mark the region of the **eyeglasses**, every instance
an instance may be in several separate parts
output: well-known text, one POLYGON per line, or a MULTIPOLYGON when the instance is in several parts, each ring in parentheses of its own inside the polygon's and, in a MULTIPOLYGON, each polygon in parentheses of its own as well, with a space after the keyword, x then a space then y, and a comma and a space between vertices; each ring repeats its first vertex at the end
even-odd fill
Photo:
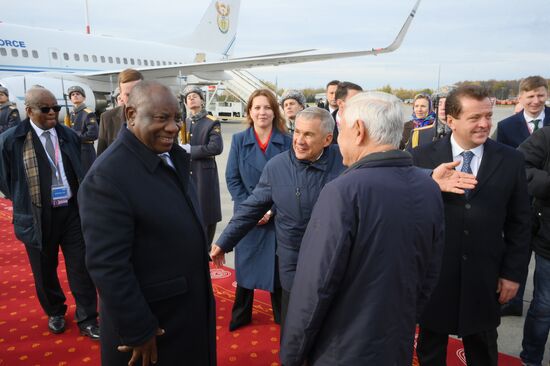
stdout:
POLYGON ((55 106, 47 107, 40 107, 36 108, 39 109, 42 113, 46 114, 49 113, 50 109, 51 109, 56 113, 60 111, 62 107, 59 105, 53 105, 55 106))

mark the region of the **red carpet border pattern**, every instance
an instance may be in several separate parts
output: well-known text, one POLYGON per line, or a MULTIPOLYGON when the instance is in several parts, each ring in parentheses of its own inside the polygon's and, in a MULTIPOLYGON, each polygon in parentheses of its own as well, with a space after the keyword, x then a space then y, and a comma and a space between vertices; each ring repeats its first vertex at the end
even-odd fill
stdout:
MULTIPOLYGON (((68 288, 63 257, 60 252, 59 276, 67 297, 67 330, 62 335, 52 335, 47 328, 47 318, 43 313, 36 297, 33 278, 23 244, 16 240, 13 231, 11 202, 0 198, 0 366, 78 366, 83 365, 96 366, 100 365, 99 343, 79 335, 78 327, 74 319, 75 304, 68 288)), ((217 353, 219 366, 279 366, 279 326, 273 322, 269 293, 264 291, 255 291, 252 323, 233 332, 228 331, 234 297, 235 279, 234 271, 228 268, 210 268, 217 309, 217 353)), ((448 366, 466 365, 461 342, 452 338, 449 343, 448 356, 448 366)), ((499 365, 519 366, 521 362, 516 358, 500 354, 499 365)), ((415 358, 413 365, 418 364, 415 358)))

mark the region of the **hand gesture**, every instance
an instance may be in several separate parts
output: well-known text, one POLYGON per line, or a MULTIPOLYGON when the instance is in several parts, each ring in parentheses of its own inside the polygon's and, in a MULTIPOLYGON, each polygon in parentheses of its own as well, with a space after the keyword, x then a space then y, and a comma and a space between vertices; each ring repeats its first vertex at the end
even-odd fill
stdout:
POLYGON ((162 329, 158 328, 155 336, 151 338, 143 344, 139 346, 128 346, 124 345, 117 347, 118 351, 123 352, 128 352, 132 351, 132 356, 129 362, 128 361, 128 366, 136 365, 136 363, 141 357, 142 361, 141 366, 149 366, 151 362, 151 364, 156 364, 158 360, 156 340, 156 337, 164 334, 166 332, 162 329))

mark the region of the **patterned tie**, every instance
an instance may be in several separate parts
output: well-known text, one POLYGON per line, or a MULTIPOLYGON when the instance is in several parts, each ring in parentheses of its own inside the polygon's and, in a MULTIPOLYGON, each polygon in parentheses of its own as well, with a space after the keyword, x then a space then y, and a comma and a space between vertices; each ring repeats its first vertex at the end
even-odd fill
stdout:
POLYGON ((169 153, 163 153, 158 155, 161 159, 164 165, 170 169, 174 171, 175 171, 175 167, 174 167, 170 157, 169 153))
MULTIPOLYGON (((471 162, 474 155, 473 152, 469 151, 464 151, 460 154, 463 156, 463 164, 461 170, 461 172, 472 174, 473 174, 471 167, 471 162)), ((464 189, 466 198, 468 198, 472 190, 468 189, 464 189)))
POLYGON ((46 142, 45 147, 46 151, 49 156, 51 160, 50 162, 52 174, 52 185, 57 185, 60 183, 58 178, 55 153, 53 143, 51 139, 51 133, 48 131, 46 131, 42 134, 45 138, 46 142))
POLYGON ((538 130, 539 129, 539 125, 541 121, 540 119, 535 119, 531 121, 533 124, 534 125, 533 132, 538 130))

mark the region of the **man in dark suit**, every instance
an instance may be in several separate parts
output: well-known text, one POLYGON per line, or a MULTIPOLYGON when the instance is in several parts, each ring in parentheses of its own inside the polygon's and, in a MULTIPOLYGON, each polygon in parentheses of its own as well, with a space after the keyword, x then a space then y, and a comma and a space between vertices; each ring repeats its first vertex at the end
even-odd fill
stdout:
POLYGON ((155 81, 144 81, 135 86, 126 105, 126 118, 128 125, 109 149, 98 158, 84 180, 79 196, 83 230, 86 241, 86 264, 100 294, 102 365, 150 364, 165 365, 216 365, 215 310, 208 264, 207 243, 194 188, 189 175, 189 155, 174 142, 182 124, 180 109, 176 98, 168 88, 155 81))
POLYGON ((485 90, 477 86, 462 86, 451 92, 446 101, 447 122, 452 131, 451 135, 430 144, 418 147, 412 152, 416 166, 431 169, 444 162, 460 161, 457 169, 477 175, 477 187, 462 196, 449 193, 443 193, 445 209, 445 245, 439 281, 419 321, 420 329, 417 352, 421 366, 445 365, 448 334, 457 334, 463 338, 468 366, 497 366, 497 327, 500 322, 500 305, 510 300, 516 293, 519 283, 526 273, 529 254, 530 212, 523 157, 519 152, 488 139, 492 121, 492 104, 485 90))
MULTIPOLYGON (((548 98, 548 84, 547 80, 539 76, 531 76, 524 79, 520 82, 519 89, 518 105, 522 106, 523 110, 503 120, 497 125, 496 134, 496 140, 512 147, 516 148, 535 131, 545 126, 550 125, 550 108, 545 107, 545 103, 548 98)), ((501 315, 506 316, 523 316, 523 300, 526 278, 521 281, 517 295, 507 303, 502 305, 501 310, 501 315)))
POLYGON ((326 103, 325 108, 328 112, 332 114, 338 107, 335 94, 336 94, 337 87, 340 82, 339 80, 333 80, 326 84, 326 103))
POLYGON ((203 222, 206 228, 208 243, 210 245, 215 234, 217 222, 221 221, 221 204, 218 173, 215 157, 223 152, 223 140, 221 134, 221 123, 206 112, 205 105, 205 98, 199 86, 187 86, 183 92, 183 96, 186 108, 191 113, 180 133, 180 145, 191 155, 191 175, 195 184, 202 213, 203 222))
POLYGON ((345 108, 346 100, 363 91, 362 87, 356 84, 349 82, 345 81, 343 82, 339 82, 335 93, 335 97, 337 108, 330 113, 335 121, 335 125, 333 133, 333 138, 332 143, 337 145, 340 119, 343 113, 345 108))
POLYGON ((499 122, 497 126, 496 139, 497 141, 510 146, 516 148, 537 129, 550 125, 550 108, 545 107, 545 103, 548 98, 548 84, 547 80, 539 76, 531 76, 520 81, 518 102, 523 106, 523 110, 499 122))
POLYGON ((118 82, 120 94, 117 98, 117 102, 119 98, 121 105, 101 114, 97 150, 97 156, 103 153, 114 141, 125 122, 125 114, 124 109, 130 93, 132 89, 139 81, 143 80, 143 76, 139 71, 132 69, 125 69, 118 75, 118 82))
POLYGON ((53 94, 45 88, 32 88, 26 93, 25 100, 27 119, 0 136, 0 189, 13 203, 13 220, 16 237, 24 243, 29 259, 35 282, 38 299, 44 311, 48 316, 48 325, 51 333, 62 333, 65 329, 66 298, 60 285, 57 273, 59 248, 61 247, 65 260, 69 285, 76 302, 76 310, 75 317, 80 329, 81 333, 93 339, 99 339, 99 329, 97 325, 97 293, 84 264, 85 248, 81 230, 76 197, 82 175, 80 155, 80 141, 77 135, 67 127, 58 123, 58 113, 60 109, 53 94))

